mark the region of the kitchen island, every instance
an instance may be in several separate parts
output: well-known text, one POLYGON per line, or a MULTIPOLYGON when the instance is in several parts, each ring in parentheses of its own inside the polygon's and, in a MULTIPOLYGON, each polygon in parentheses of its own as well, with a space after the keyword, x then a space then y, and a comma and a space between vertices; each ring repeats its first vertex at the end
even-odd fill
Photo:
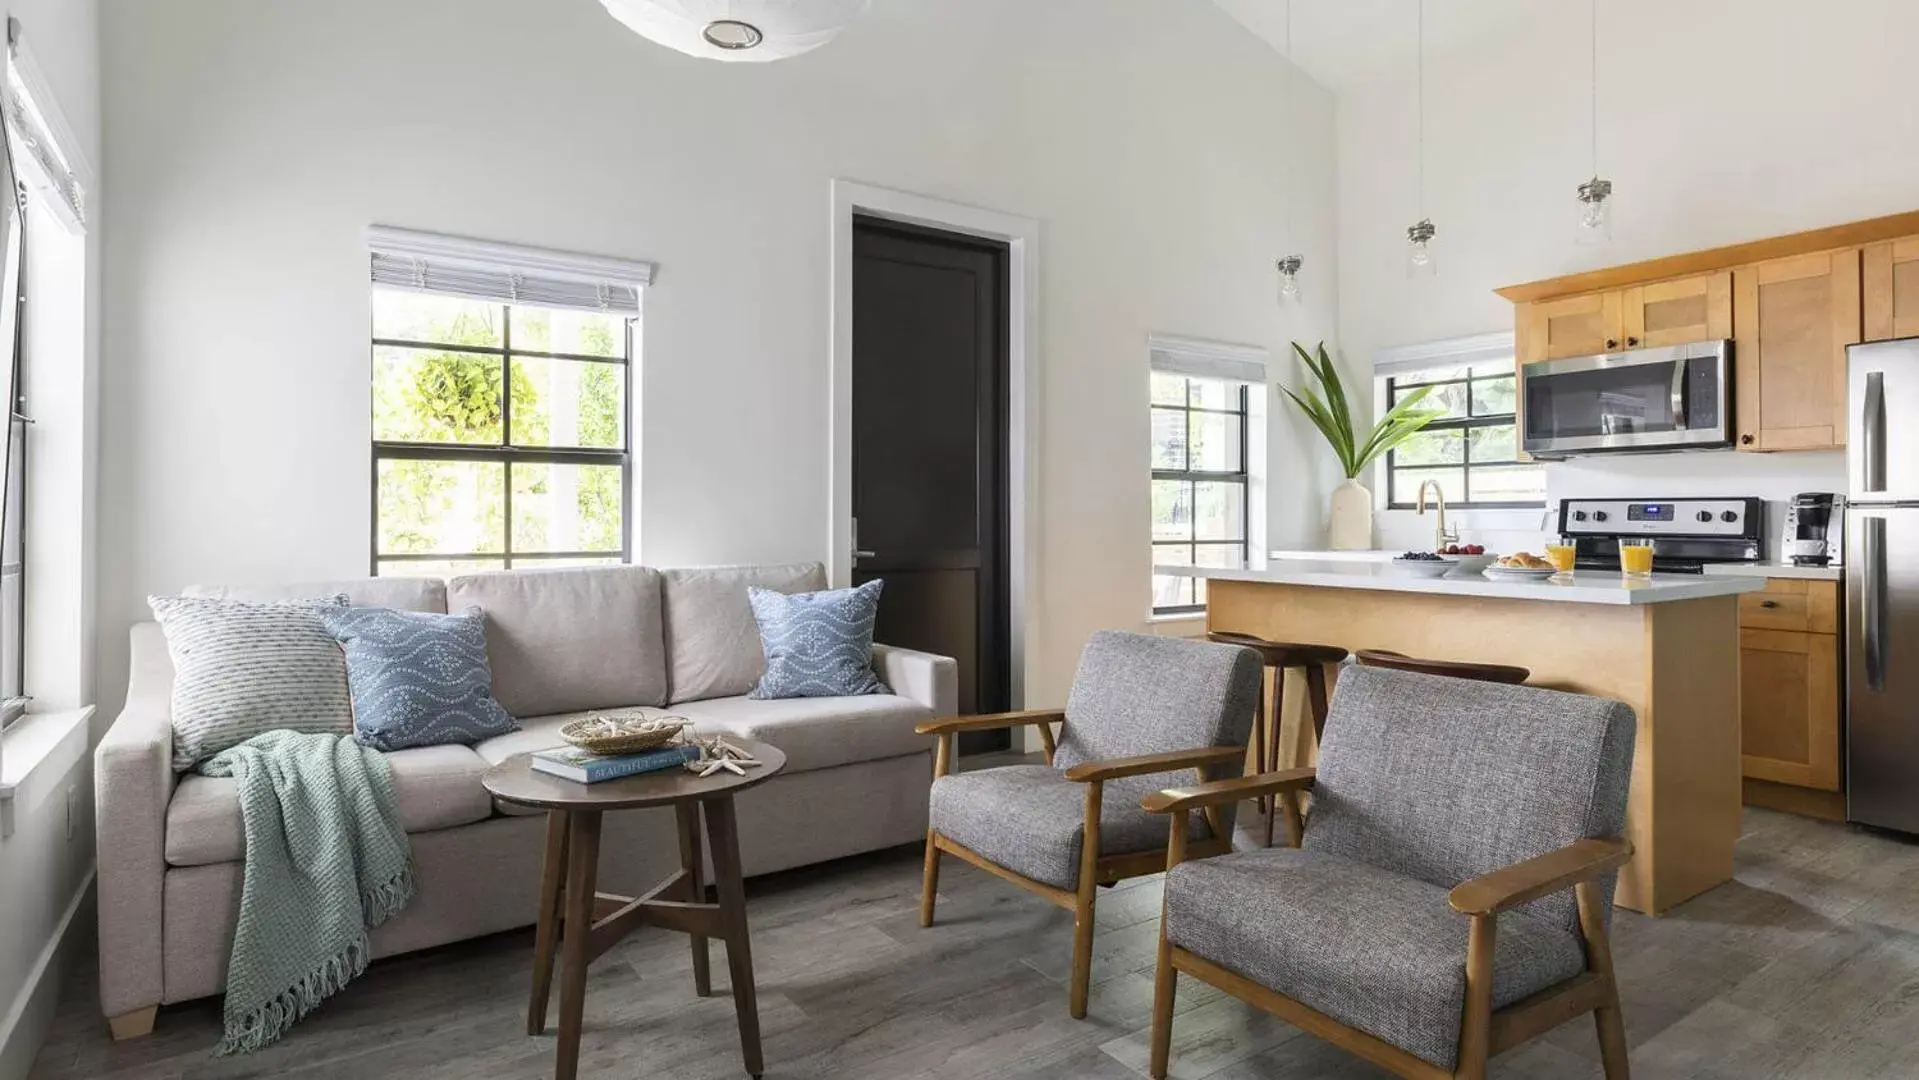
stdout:
MULTIPOLYGON (((1568 580, 1494 581, 1475 573, 1421 578, 1385 562, 1288 559, 1253 570, 1157 566, 1155 573, 1205 578, 1207 629, 1247 632, 1275 640, 1388 650, 1431 659, 1519 665, 1532 670, 1531 685, 1610 697, 1630 704, 1637 716, 1636 747, 1628 810, 1628 835, 1636 848, 1633 860, 1620 874, 1616 903, 1655 915, 1731 879, 1741 804, 1738 594, 1764 589, 1763 578, 1665 574, 1635 581, 1615 573, 1582 571, 1568 580)), ((1313 756, 1310 725, 1301 723, 1299 702, 1276 703, 1283 721, 1280 767, 1306 763, 1313 756)))

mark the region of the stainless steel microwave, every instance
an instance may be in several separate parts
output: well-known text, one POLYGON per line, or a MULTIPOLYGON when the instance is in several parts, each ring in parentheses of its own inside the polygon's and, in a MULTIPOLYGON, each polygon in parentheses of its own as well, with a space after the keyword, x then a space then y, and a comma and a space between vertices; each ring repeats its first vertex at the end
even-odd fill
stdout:
POLYGON ((1522 446, 1532 456, 1549 458, 1595 453, 1714 449, 1733 445, 1731 341, 1720 340, 1529 363, 1519 368, 1519 395, 1524 404, 1522 446))

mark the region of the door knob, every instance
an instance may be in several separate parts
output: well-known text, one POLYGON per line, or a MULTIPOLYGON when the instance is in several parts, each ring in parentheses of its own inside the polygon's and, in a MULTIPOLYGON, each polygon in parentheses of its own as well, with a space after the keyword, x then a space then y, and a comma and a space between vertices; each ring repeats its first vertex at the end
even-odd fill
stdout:
POLYGON ((876 553, 869 550, 854 550, 851 554, 855 559, 876 557, 876 553))

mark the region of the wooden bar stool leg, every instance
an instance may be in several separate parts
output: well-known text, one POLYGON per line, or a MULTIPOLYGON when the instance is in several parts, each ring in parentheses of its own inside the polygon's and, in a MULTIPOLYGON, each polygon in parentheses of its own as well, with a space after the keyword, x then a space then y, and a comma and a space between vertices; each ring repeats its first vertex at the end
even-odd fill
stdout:
POLYGON ((1324 666, 1315 664, 1306 668, 1307 690, 1308 700, 1314 732, 1314 749, 1317 754, 1323 735, 1329 710, 1326 671, 1324 666))
POLYGON ((746 1071, 757 1080, 763 1072, 761 1040, 747 923, 736 819, 732 796, 726 795, 704 801, 708 833, 712 841, 714 870, 721 922, 725 929, 729 970, 746 1071))
MULTIPOLYGON (((1262 666, 1259 692, 1256 698, 1252 733, 1254 774, 1262 774, 1270 770, 1271 762, 1269 758, 1268 735, 1271 714, 1266 701, 1266 669, 1262 666)), ((1271 797, 1261 796, 1255 800, 1256 809, 1263 814, 1269 813, 1272 807, 1271 797)))
POLYGON ((602 816, 599 810, 569 810, 570 827, 561 982, 561 1011, 555 1069, 556 1080, 576 1080, 583 1016, 587 968, 590 962, 597 879, 597 862, 602 816))
MULTIPOLYGON (((679 833, 682 866, 689 878, 687 895, 683 899, 693 903, 701 903, 705 901, 702 867, 698 806, 690 801, 681 801, 674 804, 679 833)), ((706 997, 711 995, 709 946, 707 937, 699 934, 690 934, 696 996, 706 997)))
MULTIPOLYGON (((1276 666, 1273 670, 1272 720, 1268 725, 1267 737, 1269 742, 1264 753, 1271 769, 1278 770, 1281 764, 1279 742, 1279 733, 1283 726, 1279 721, 1280 712, 1283 707, 1286 668, 1276 666)), ((1279 808, 1276 799, 1272 804, 1264 822, 1264 846, 1270 848, 1274 842, 1274 828, 1279 808)))
POLYGON ((547 812, 547 827, 537 923, 533 977, 528 1014, 528 1034, 536 1036, 544 1033, 557 942, 559 938, 567 863, 567 816, 563 811, 551 810, 547 812))

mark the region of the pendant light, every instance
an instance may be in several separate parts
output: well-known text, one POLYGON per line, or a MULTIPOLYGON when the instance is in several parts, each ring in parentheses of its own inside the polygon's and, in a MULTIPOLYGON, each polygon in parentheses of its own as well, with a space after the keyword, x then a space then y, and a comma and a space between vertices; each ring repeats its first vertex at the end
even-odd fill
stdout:
POLYGON ((649 40, 695 57, 735 62, 768 62, 799 55, 824 45, 867 9, 871 0, 621 0, 602 0, 603 5, 620 23, 649 40))
POLYGON ((1408 240, 1407 259, 1407 272, 1410 277, 1432 276, 1438 270, 1432 245, 1437 230, 1430 218, 1425 215, 1425 188, 1424 29, 1424 0, 1416 0, 1416 63, 1417 67, 1416 82, 1417 199, 1423 217, 1405 231, 1408 240))
MULTIPOLYGON (((1291 53, 1292 33, 1292 0, 1285 1, 1283 58, 1285 62, 1282 112, 1286 120, 1288 136, 1292 135, 1292 120, 1296 114, 1291 53)), ((1282 306, 1299 303, 1303 299, 1298 275, 1303 265, 1303 256, 1295 253, 1280 257, 1275 264, 1279 277, 1278 299, 1282 306)), ((1293 242, 1295 233, 1296 183, 1295 153, 1286 153, 1285 231, 1288 241, 1293 242)))
POLYGON ((1600 177, 1597 171, 1597 0, 1589 0, 1591 25, 1590 41, 1591 51, 1590 84, 1590 131, 1593 172, 1591 178, 1577 187, 1577 218, 1574 241, 1583 244, 1602 244, 1611 240, 1611 227, 1613 183, 1600 177))

